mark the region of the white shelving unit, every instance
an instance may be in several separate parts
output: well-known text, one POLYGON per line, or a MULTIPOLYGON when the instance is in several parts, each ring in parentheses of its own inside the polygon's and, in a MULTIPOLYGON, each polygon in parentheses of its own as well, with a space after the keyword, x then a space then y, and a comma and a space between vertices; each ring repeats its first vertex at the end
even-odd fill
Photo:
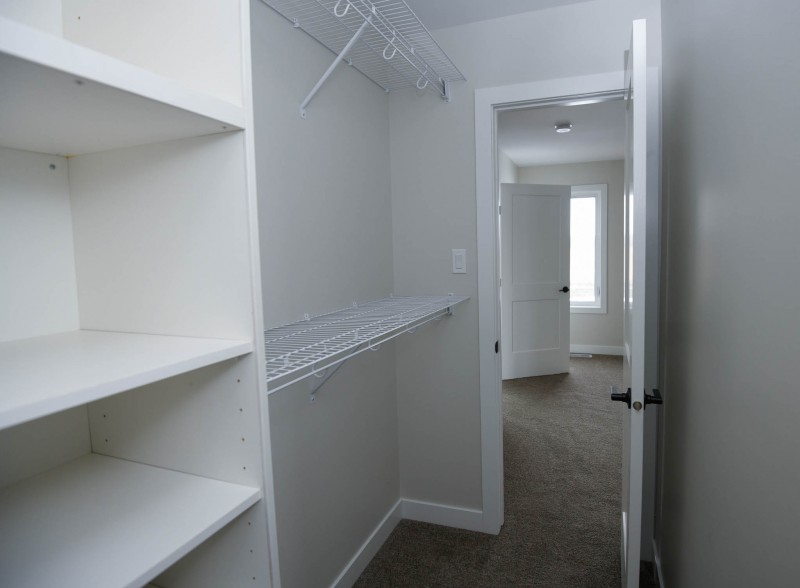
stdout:
POLYGON ((265 343, 267 360, 266 369, 269 392, 274 392, 311 376, 325 378, 329 369, 364 351, 377 348, 382 344, 400 335, 413 332, 422 325, 452 314, 456 305, 469 299, 468 296, 441 296, 391 297, 362 304, 355 304, 348 308, 265 331, 265 343))
POLYGON ((0 568, 4 585, 19 588, 110 586, 140 586, 173 564, 261 498, 259 489, 96 455, 89 455, 0 490, 0 529, 0 568))
POLYGON ((57 1, 0 5, 0 327, 0 586, 142 586, 150 582, 163 588, 270 585, 275 576, 273 499, 262 350, 255 337, 263 331, 256 232, 249 60, 249 1, 207 0, 193 8, 189 27, 184 9, 171 2, 157 7, 117 0, 100 3, 57 1))

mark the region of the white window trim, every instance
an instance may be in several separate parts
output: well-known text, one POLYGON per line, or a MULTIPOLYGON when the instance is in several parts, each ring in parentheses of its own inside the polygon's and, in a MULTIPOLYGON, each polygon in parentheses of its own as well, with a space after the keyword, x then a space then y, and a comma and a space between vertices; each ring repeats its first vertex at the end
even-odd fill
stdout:
POLYGON ((595 283, 599 291, 599 304, 595 302, 590 303, 570 302, 570 313, 607 314, 607 308, 607 222, 607 184, 592 184, 571 186, 571 198, 595 197, 600 212, 596 216, 596 241, 595 253, 596 257, 595 270, 595 283))

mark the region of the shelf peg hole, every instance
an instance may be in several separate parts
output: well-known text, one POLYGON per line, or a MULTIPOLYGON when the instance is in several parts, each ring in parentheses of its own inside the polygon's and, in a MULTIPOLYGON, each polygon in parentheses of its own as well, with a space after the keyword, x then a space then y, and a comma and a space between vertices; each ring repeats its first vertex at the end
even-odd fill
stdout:
POLYGON ((339 12, 339 8, 343 0, 338 0, 334 8, 334 15, 339 18, 343 18, 349 10, 350 6, 350 1, 346 1, 344 11, 339 12))

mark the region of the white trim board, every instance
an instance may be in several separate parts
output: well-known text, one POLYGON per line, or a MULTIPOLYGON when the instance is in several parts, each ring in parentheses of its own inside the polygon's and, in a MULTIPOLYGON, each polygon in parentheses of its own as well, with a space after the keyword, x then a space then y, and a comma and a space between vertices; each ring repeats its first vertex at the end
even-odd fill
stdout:
POLYGON ((473 531, 483 531, 483 513, 477 510, 413 500, 402 499, 402 518, 415 521, 423 522, 473 531))
POLYGON ((652 542, 652 547, 654 558, 654 564, 655 566, 660 588, 665 588, 665 584, 662 569, 660 551, 654 538, 652 542))
POLYGON ((405 519, 479 532, 483 530, 483 513, 477 510, 406 499, 400 499, 387 513, 332 584, 330 588, 349 588, 355 583, 400 521, 405 519))
POLYGON ((475 90, 476 192, 477 226, 477 264, 478 284, 481 438, 483 532, 498 534, 503 522, 503 469, 501 371, 499 363, 499 355, 495 353, 495 342, 501 340, 498 292, 498 256, 496 211, 498 204, 496 118, 498 110, 547 103, 552 104, 565 102, 570 97, 619 93, 624 87, 624 72, 619 71, 608 73, 550 80, 475 90))
POLYGON ((401 499, 391 508, 369 536, 333 583, 330 588, 350 588, 360 576, 402 518, 403 500, 401 499))
POLYGON ((602 355, 624 356, 624 346, 594 345, 570 344, 570 353, 584 353, 602 355))

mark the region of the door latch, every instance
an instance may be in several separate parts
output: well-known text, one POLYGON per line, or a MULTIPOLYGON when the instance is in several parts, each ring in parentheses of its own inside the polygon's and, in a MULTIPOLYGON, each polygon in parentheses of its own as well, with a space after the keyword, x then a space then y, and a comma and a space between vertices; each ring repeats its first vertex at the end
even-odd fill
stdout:
MULTIPOLYGON (((652 394, 648 394, 645 389, 644 394, 644 405, 638 401, 633 403, 633 408, 638 411, 650 404, 663 404, 663 399, 658 389, 653 389, 652 394)), ((611 386, 611 400, 625 402, 629 409, 631 408, 631 390, 629 387, 625 393, 616 393, 614 386, 611 386)))

